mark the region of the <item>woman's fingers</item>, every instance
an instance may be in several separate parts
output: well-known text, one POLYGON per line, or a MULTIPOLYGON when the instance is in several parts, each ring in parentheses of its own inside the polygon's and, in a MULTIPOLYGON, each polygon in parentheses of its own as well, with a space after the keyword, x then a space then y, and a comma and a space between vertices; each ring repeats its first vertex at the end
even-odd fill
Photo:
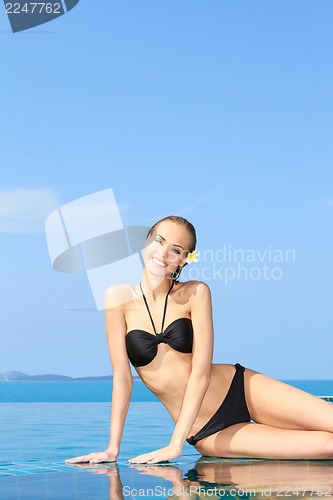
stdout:
POLYGON ((92 463, 107 462, 112 462, 116 461, 116 457, 112 454, 107 452, 94 452, 89 454, 72 458, 70 459, 65 460, 65 462, 70 463, 77 463, 88 462, 92 463))
POLYGON ((73 463, 86 462, 91 460, 93 453, 90 454, 82 456, 74 457, 75 458, 66 459, 65 462, 73 463))
POLYGON ((82 457, 67 458, 65 461, 65 462, 69 462, 69 463, 73 464, 77 462, 89 462, 90 459, 90 455, 82 455, 82 457))
POLYGON ((130 459, 127 461, 134 464, 137 463, 157 463, 161 461, 165 461, 169 460, 165 458, 162 454, 154 453, 148 453, 150 454, 141 455, 136 457, 132 459, 130 459))
POLYGON ((135 457, 128 460, 128 462, 133 464, 140 463, 156 464, 160 462, 167 462, 175 458, 180 455, 181 451, 173 446, 169 445, 165 447, 152 452, 140 455, 135 457))

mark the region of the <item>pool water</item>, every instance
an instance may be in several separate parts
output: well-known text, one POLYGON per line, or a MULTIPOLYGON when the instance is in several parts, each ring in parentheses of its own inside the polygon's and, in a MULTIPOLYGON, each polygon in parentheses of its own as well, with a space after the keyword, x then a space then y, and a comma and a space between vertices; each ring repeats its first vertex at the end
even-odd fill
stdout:
POLYGON ((333 460, 273 460, 251 459, 225 459, 201 456, 193 447, 185 443, 182 455, 169 463, 154 465, 134 465, 128 463, 129 458, 166 445, 173 431, 173 421, 162 404, 154 402, 131 402, 124 430, 121 452, 116 463, 90 465, 86 464, 72 465, 63 463, 66 458, 104 449, 108 444, 111 403, 0 403, 1 420, 0 475, 0 500, 22 499, 26 500, 59 499, 83 500, 154 499, 255 498, 274 498, 290 496, 306 498, 333 496, 333 460))
MULTIPOLYGON (((2 428, 6 432, 0 430, 1 443, 0 452, 0 463, 4 461, 13 462, 34 460, 51 461, 63 461, 67 458, 105 449, 108 444, 111 403, 9 403, 0 405, 2 428)), ((155 446, 164 446, 171 435, 173 430, 173 421, 163 405, 153 402, 131 402, 125 425, 121 450, 121 456, 127 459, 150 450, 153 442, 155 446)), ((193 447, 186 443, 184 449, 193 453, 193 447)))

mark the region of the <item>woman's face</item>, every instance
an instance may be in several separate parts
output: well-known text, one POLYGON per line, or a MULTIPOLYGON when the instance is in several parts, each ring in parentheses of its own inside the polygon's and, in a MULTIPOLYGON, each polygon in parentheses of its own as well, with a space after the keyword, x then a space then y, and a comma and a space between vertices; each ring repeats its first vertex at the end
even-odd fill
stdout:
POLYGON ((146 269, 153 274, 159 276, 165 276, 169 277, 178 267, 182 267, 185 263, 191 242, 191 236, 188 230, 181 225, 172 221, 161 221, 156 227, 154 233, 146 240, 146 248, 144 256, 144 260, 146 269))

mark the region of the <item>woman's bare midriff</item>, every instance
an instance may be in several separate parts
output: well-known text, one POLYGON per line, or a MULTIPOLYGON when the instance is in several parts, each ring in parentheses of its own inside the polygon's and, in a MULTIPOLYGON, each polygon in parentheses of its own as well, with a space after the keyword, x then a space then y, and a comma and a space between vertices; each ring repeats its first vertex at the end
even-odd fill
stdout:
MULTIPOLYGON (((186 354, 178 352, 162 342, 158 347, 158 354, 148 365, 135 368, 138 374, 144 383, 156 396, 167 409, 176 424, 180 413, 185 392, 192 366, 192 353, 186 354)), ((189 435, 193 435, 207 422, 220 406, 228 391, 235 371, 234 364, 212 364, 211 379, 200 408, 189 435)), ((141 297, 134 290, 132 286, 127 289, 129 299, 125 307, 125 318, 128 332, 133 328, 145 328, 147 332, 151 327, 149 318, 141 297)), ((179 289, 170 295, 165 322, 166 326, 173 320, 180 317, 191 317, 191 312, 189 306, 189 300, 186 283, 179 283, 179 289)))
MULTIPOLYGON (((147 366, 137 367, 137 373, 145 384, 156 396, 167 409, 176 424, 181 410, 183 400, 191 370, 191 354, 177 353, 168 346, 160 344, 158 356, 147 366)), ((204 397, 198 414, 189 435, 195 434, 207 422, 220 406, 228 391, 235 372, 235 368, 233 364, 212 364, 211 377, 209 385, 204 397)))

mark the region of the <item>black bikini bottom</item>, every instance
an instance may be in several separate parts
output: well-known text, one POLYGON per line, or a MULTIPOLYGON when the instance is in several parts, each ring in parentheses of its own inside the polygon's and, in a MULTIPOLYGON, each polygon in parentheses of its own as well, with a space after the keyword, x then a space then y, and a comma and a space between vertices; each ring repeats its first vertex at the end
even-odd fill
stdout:
POLYGON ((236 370, 228 392, 224 400, 218 409, 208 422, 193 436, 193 435, 186 440, 189 444, 194 445, 200 440, 225 428, 237 423, 248 422, 251 420, 250 414, 245 400, 244 381, 244 367, 237 362, 235 365, 236 370))

